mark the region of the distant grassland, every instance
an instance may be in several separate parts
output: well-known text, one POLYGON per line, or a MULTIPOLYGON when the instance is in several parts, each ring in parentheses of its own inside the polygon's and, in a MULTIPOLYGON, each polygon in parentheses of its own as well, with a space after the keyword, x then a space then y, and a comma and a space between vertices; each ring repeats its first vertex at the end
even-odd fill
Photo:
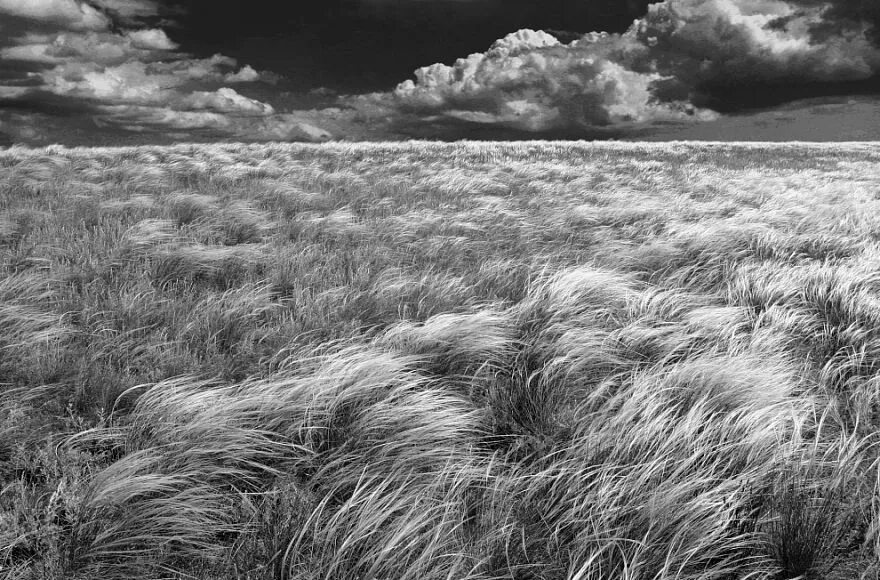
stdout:
POLYGON ((592 144, 534 142, 509 144, 232 145, 0 151, 0 579, 118 578, 301 579, 874 579, 880 568, 880 145, 592 144))

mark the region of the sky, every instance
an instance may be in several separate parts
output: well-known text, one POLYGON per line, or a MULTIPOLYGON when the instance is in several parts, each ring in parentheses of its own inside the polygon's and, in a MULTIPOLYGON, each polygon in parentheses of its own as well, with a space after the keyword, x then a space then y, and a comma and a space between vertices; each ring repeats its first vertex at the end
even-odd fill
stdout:
POLYGON ((0 145, 108 145, 220 141, 279 141, 572 138, 577 139, 880 140, 880 2, 869 0, 557 0, 219 0, 0 0, 0 145))

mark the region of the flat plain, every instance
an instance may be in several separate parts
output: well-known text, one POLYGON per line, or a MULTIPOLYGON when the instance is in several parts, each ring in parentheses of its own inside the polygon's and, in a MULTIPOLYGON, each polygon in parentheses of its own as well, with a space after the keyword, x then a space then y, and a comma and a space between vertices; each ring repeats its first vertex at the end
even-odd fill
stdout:
POLYGON ((608 143, 410 143, 399 144, 213 145, 103 149, 0 150, 0 577, 5 579, 118 578, 286 579, 710 579, 877 578, 880 546, 880 144, 608 143))

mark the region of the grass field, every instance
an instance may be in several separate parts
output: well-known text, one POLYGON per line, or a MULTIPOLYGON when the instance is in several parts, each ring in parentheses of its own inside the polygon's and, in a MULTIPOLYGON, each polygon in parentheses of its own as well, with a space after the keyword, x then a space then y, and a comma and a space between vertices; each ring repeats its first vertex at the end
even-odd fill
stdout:
POLYGON ((509 144, 233 145, 0 151, 0 579, 153 578, 337 580, 460 579, 871 579, 880 569, 880 145, 594 144, 528 142, 509 144))

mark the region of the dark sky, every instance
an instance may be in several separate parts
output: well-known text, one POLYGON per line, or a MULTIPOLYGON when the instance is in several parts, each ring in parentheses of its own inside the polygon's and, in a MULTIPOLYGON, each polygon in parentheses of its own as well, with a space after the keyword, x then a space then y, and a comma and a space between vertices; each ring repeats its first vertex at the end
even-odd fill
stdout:
POLYGON ((83 0, 0 0, 0 146, 10 143, 92 145, 210 141, 439 139, 614 138, 808 139, 813 140, 880 139, 876 118, 880 100, 880 8, 878 0, 663 0, 649 5, 648 0, 83 0))
POLYGON ((266 68, 287 76, 296 88, 310 89, 322 86, 345 92, 363 92, 389 89, 410 76, 416 68, 437 62, 450 64, 460 57, 486 49, 492 42, 508 33, 525 28, 567 31, 584 33, 603 30, 621 32, 645 12, 649 0, 541 0, 320 0, 288 2, 273 0, 189 0, 175 5, 186 10, 179 27, 168 30, 172 37, 182 43, 184 49, 207 54, 222 52, 258 68, 266 68))

